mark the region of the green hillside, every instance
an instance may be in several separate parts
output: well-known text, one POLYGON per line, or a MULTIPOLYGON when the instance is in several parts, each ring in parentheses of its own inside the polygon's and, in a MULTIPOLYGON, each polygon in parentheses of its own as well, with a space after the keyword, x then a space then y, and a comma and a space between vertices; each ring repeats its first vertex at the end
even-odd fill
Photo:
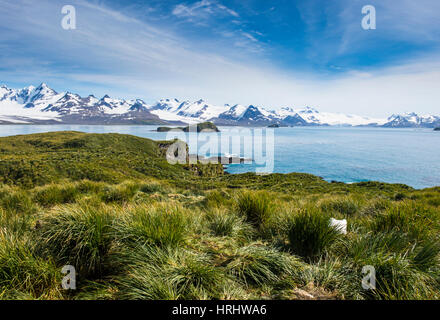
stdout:
MULTIPOLYGON (((168 164, 165 158, 165 152, 171 142, 163 141, 156 142, 151 140, 128 135, 116 134, 89 134, 78 132, 53 132, 51 133, 25 135, 0 138, 0 183, 19 185, 25 187, 31 187, 68 179, 74 181, 85 179, 113 183, 119 182, 129 179, 140 179, 148 177, 155 177, 163 179, 187 179, 192 175, 190 166, 177 166, 168 164)), ((215 172, 221 172, 221 168, 215 168, 215 166, 207 166, 215 172)))
POLYGON ((440 299, 440 187, 417 191, 405 185, 366 182, 354 184, 329 183, 316 176, 299 173, 260 175, 250 173, 235 175, 224 174, 221 165, 171 165, 165 160, 166 151, 171 142, 158 141, 118 134, 88 134, 77 132, 57 132, 0 138, 0 299, 440 299), (74 265, 78 274, 76 290, 64 290, 61 286, 61 268, 66 265, 74 265), (362 289, 363 266, 375 266, 376 274, 376 289, 368 290, 362 289), (347 234, 343 234, 329 224, 330 218, 348 220, 347 234))

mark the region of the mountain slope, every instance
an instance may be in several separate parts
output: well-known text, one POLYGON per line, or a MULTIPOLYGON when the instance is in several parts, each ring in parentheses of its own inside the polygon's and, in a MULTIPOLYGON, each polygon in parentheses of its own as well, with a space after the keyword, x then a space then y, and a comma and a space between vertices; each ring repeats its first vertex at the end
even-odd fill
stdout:
POLYGON ((150 113, 145 103, 141 100, 132 100, 128 101, 124 100, 112 99, 107 95, 100 99, 93 96, 83 97, 73 93, 58 93, 43 83, 35 88, 31 86, 23 89, 18 90, 10 89, 5 86, 0 86, 0 123, 68 123, 91 124, 109 124, 142 123, 162 124, 167 122, 161 120, 159 117, 150 113))
POLYGON ((388 127, 393 128, 391 127, 406 128, 415 128, 419 127, 434 128, 440 125, 440 117, 431 115, 420 116, 415 113, 406 113, 402 115, 394 115, 390 116, 387 120, 388 120, 384 125, 384 127, 388 127))
POLYGON ((100 99, 93 96, 83 97, 70 92, 58 93, 43 83, 37 87, 30 86, 22 89, 11 89, 5 86, 0 86, 0 124, 11 123, 21 124, 26 123, 53 123, 86 124, 190 124, 210 121, 218 125, 266 126, 275 124, 285 126, 364 126, 398 128, 432 128, 440 126, 440 117, 432 115, 419 115, 412 113, 393 115, 386 119, 379 119, 347 114, 322 112, 310 107, 299 108, 285 107, 275 111, 269 111, 262 107, 252 105, 246 106, 238 104, 232 105, 226 104, 221 106, 210 104, 202 100, 193 102, 174 99, 163 99, 151 105, 139 99, 133 100, 113 99, 106 95, 100 99))

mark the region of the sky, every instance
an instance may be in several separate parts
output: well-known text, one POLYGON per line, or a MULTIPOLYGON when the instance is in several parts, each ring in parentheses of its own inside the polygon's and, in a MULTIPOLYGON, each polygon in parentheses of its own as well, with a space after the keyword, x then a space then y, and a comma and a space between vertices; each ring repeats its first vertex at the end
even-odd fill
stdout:
POLYGON ((0 0, 0 83, 13 88, 19 88, 44 82, 56 90, 100 97, 106 94, 116 98, 139 98, 151 103, 162 98, 177 98, 183 100, 197 100, 201 98, 213 104, 254 104, 270 109, 310 106, 322 111, 348 113, 379 117, 406 112, 440 114, 440 1, 436 0, 306 0, 207 0, 193 1, 171 0, 128 1, 116 0, 0 0), (376 29, 366 30, 362 27, 362 8, 367 5, 374 6, 376 13, 376 29), (73 5, 76 15, 76 29, 66 30, 62 26, 64 5, 73 5))

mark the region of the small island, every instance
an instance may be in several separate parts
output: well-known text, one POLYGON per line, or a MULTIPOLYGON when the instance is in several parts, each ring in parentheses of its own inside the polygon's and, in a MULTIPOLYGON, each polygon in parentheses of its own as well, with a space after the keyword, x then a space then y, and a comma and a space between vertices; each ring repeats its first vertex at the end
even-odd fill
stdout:
POLYGON ((273 124, 272 124, 267 127, 269 128, 278 128, 281 126, 277 123, 273 124))
MULTIPOLYGON (((210 122, 205 122, 197 124, 197 132, 220 132, 220 131, 214 123, 210 122)), ((192 128, 194 128, 192 124, 188 126, 184 127, 159 127, 157 128, 157 132, 182 131, 185 132, 189 132, 193 130, 192 128)))
POLYGON ((436 127, 435 129, 434 127, 434 131, 440 131, 440 127, 436 127))

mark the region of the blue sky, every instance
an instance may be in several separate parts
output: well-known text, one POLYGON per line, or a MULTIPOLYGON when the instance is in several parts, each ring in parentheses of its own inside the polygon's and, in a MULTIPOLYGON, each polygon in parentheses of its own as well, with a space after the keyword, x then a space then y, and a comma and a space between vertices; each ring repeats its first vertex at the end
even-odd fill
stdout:
POLYGON ((20 87, 45 82, 58 91, 70 91, 85 95, 92 94, 99 96, 106 94, 121 98, 141 98, 149 102, 166 97, 176 97, 180 99, 205 99, 211 103, 256 104, 275 109, 284 106, 298 107, 308 105, 323 111, 340 112, 379 116, 410 111, 440 114, 440 0, 338 0, 334 1, 314 0, 303 1, 285 0, 210 0, 192 1, 170 0, 131 1, 43 0, 0 0, 0 82, 12 87, 20 87), (61 8, 68 3, 76 8, 77 30, 64 30, 61 26, 61 8), (362 30, 362 8, 365 4, 376 7, 377 30, 362 30))

